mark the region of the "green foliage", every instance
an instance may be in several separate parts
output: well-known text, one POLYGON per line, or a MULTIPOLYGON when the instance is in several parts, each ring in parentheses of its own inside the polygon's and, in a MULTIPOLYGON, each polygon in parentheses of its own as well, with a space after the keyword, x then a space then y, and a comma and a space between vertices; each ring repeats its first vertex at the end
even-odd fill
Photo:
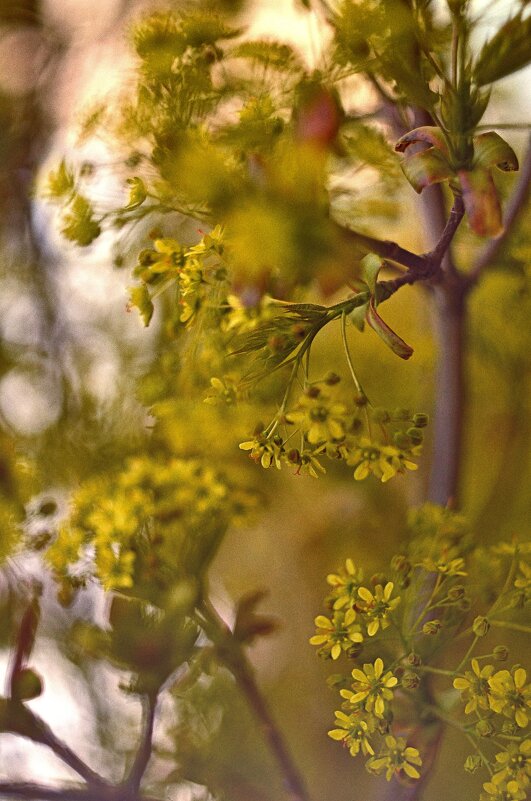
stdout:
POLYGON ((65 238, 83 247, 90 245, 101 233, 101 228, 98 222, 94 218, 94 212, 91 203, 83 196, 78 193, 74 194, 71 202, 63 216, 63 223, 61 227, 61 232, 65 238))
POLYGON ((531 16, 524 17, 524 10, 522 9, 504 23, 494 36, 485 43, 480 52, 474 68, 474 77, 479 87, 493 83, 525 67, 530 62, 529 43, 531 35, 531 16))

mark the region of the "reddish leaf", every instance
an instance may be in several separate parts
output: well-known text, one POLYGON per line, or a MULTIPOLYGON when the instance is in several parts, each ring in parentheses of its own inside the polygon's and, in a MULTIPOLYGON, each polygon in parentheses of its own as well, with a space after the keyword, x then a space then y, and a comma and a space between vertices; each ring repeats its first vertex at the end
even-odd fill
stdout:
POLYGON ((462 189, 464 205, 471 229, 480 236, 497 237, 503 232, 501 208, 498 194, 490 173, 488 169, 477 167, 471 171, 461 169, 458 173, 462 189))
POLYGON ((505 140, 494 131, 486 132, 474 137, 474 148, 475 162, 482 167, 489 168, 496 166, 503 171, 515 171, 519 169, 518 160, 513 150, 505 140))
POLYGON ((408 181, 418 193, 428 186, 436 183, 440 183, 453 177, 454 173, 445 157, 437 150, 432 147, 426 150, 410 155, 406 155, 401 164, 402 169, 408 181))
POLYGON ((449 157, 448 147, 440 129, 434 126, 423 126, 410 131, 402 136, 395 145, 396 152, 405 152, 409 146, 420 142, 430 145, 440 151, 444 156, 449 157))

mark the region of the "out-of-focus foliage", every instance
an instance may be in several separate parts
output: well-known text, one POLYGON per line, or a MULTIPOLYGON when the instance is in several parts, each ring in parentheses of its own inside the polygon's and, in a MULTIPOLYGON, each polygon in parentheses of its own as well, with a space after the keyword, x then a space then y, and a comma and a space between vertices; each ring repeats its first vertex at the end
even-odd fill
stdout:
MULTIPOLYGON (((502 543, 524 524, 527 471, 520 466, 530 424, 523 386, 528 360, 526 263, 530 244, 518 227, 472 298, 468 355, 474 380, 464 431, 464 516, 431 504, 406 514, 406 506, 423 498, 431 441, 434 355, 424 292, 408 286, 434 267, 426 253, 410 266, 388 239, 401 239, 421 250, 412 196, 438 184, 463 201, 466 214, 454 251, 461 278, 469 274, 485 239, 500 235, 511 176, 499 174, 519 168, 515 150, 495 132, 478 130, 495 82, 526 65, 525 11, 515 14, 475 53, 469 44, 473 23, 464 2, 437 11, 431 2, 342 2, 307 11, 330 34, 317 66, 308 66, 306 51, 281 40, 247 36, 239 3, 197 3, 138 16, 128 31, 134 61, 120 91, 85 112, 79 147, 103 134, 120 197, 112 201, 101 190, 105 167, 69 152, 38 181, 37 193, 56 209, 58 229, 77 259, 82 250, 95 254, 88 281, 97 285, 98 255, 111 239, 117 273, 128 287, 111 313, 67 324, 69 304, 45 271, 43 281, 51 356, 62 398, 54 422, 36 436, 11 437, 0 460, 0 557, 5 568, 0 641, 12 648, 7 698, 0 700, 0 729, 49 746, 51 739, 26 702, 48 693, 35 646, 44 630, 85 677, 96 708, 122 698, 145 705, 144 735, 158 698, 161 724, 145 784, 156 794, 197 784, 204 798, 269 801, 280 798, 286 782, 273 724, 259 696, 245 650, 251 645, 268 687, 273 711, 281 718, 314 798, 353 796, 350 756, 364 755, 369 776, 355 774, 362 798, 374 795, 373 775, 422 785, 430 768, 430 737, 439 721, 451 720, 469 741, 470 796, 493 801, 523 800, 528 784, 528 686, 517 636, 524 633, 529 576, 525 545, 502 543), (311 661, 309 639, 322 576, 341 563, 345 567, 327 576, 331 591, 312 639, 327 665, 344 665, 328 682, 342 700, 330 738, 347 746, 342 752, 325 738, 334 702, 323 690, 323 666, 311 661), (93 372, 84 336, 98 355, 114 352, 116 385, 104 401, 90 392, 93 372), (18 564, 29 551, 39 563, 39 579, 17 587, 18 564), (95 676, 108 670, 121 682, 102 702, 95 676), (280 632, 253 583, 274 590, 267 604, 284 620, 280 632), (106 610, 94 615, 94 599, 105 594, 106 610), (360 89, 370 93, 367 109, 355 96, 360 89), (128 309, 130 328, 115 324, 128 309), (499 487, 515 503, 499 504, 499 487), (399 285, 406 266, 416 277, 399 285), (130 335, 137 320, 150 330, 130 335), (511 651, 511 668, 497 667, 511 651)), ((1 367, 7 373, 27 357, 7 339, 1 367)), ((134 745, 104 742, 108 756, 128 755, 134 780, 134 745)))

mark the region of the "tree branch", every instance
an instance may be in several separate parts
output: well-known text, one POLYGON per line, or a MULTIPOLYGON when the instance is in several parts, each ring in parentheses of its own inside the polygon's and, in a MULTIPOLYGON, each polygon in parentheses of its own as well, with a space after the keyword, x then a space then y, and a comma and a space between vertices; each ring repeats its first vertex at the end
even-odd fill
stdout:
POLYGON ((144 696, 144 714, 142 738, 134 761, 129 774, 124 784, 130 793, 136 795, 139 789, 141 781, 151 757, 155 716, 157 703, 157 694, 144 696))
POLYGON ((529 198, 531 183, 531 138, 522 164, 520 178, 508 202, 504 224, 504 231, 499 237, 490 241, 485 247, 479 256, 472 270, 466 278, 466 286, 469 291, 475 286, 482 275, 494 262, 510 237, 524 210, 529 198))
POLYGON ((38 716, 20 702, 4 699, 0 699, 3 703, 0 707, 0 715, 2 719, 2 729, 26 738, 46 746, 52 750, 56 756, 78 774, 90 787, 103 789, 111 787, 109 783, 87 765, 61 740, 56 736, 48 725, 38 716))
POLYGON ((217 646, 219 657, 232 674, 259 723, 265 738, 278 763, 290 801, 311 801, 297 768, 294 763, 280 731, 276 724, 255 680, 254 671, 241 645, 210 603, 205 601, 203 612, 208 622, 207 632, 217 646))
POLYGON ((157 797, 133 794, 125 795, 122 788, 111 787, 106 790, 98 789, 90 789, 73 786, 69 787, 56 788, 38 784, 19 782, 0 781, 0 798, 11 799, 19 799, 31 801, 161 801, 157 797))
POLYGON ((336 222, 338 228, 346 239, 379 256, 407 267, 410 269, 421 271, 425 268, 425 256, 416 254, 402 247, 393 241, 383 240, 359 233, 336 222))

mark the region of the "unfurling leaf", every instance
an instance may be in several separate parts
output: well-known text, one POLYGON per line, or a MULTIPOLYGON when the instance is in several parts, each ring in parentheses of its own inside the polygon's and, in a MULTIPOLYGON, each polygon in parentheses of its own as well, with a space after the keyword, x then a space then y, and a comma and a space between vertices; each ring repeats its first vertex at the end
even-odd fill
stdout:
POLYGON ((63 225, 60 232, 68 239, 83 247, 90 245, 101 233, 101 226, 93 219, 93 209, 89 201, 81 195, 75 194, 67 212, 63 215, 63 225))
POLYGON ((372 296, 374 296, 376 292, 376 284, 379 272, 382 266, 382 259, 375 254, 370 253, 361 260, 362 276, 363 279, 369 288, 372 296))
POLYGON ((441 152, 432 147, 426 150, 410 155, 406 155, 401 164, 405 176, 417 193, 421 193, 423 189, 430 185, 443 182, 453 176, 453 171, 448 162, 441 152))
POLYGON ((499 169, 506 172, 511 171, 515 171, 519 169, 518 160, 513 150, 505 140, 494 131, 486 132, 474 137, 474 157, 475 163, 485 168, 490 168, 495 166, 499 169))
POLYGON ((373 298, 371 298, 367 311, 366 318, 367 322, 375 331, 392 351, 401 358, 405 360, 409 359, 413 353, 413 349, 392 330, 382 319, 376 311, 373 298))
POLYGON ((432 126, 424 126, 411 130, 400 138, 395 145, 395 151, 400 152, 404 152, 410 145, 418 143, 425 143, 435 148, 443 153, 447 158, 449 155, 448 147, 441 131, 438 127, 432 126))
POLYGON ((56 170, 49 173, 46 187, 44 191, 45 196, 54 199, 62 198, 70 194, 74 190, 75 182, 73 171, 67 167, 64 158, 56 170))
POLYGON ((498 194, 490 173, 487 168, 478 167, 471 171, 461 169, 458 174, 462 190, 465 208, 471 229, 480 236, 497 237, 503 232, 501 208, 498 194))

